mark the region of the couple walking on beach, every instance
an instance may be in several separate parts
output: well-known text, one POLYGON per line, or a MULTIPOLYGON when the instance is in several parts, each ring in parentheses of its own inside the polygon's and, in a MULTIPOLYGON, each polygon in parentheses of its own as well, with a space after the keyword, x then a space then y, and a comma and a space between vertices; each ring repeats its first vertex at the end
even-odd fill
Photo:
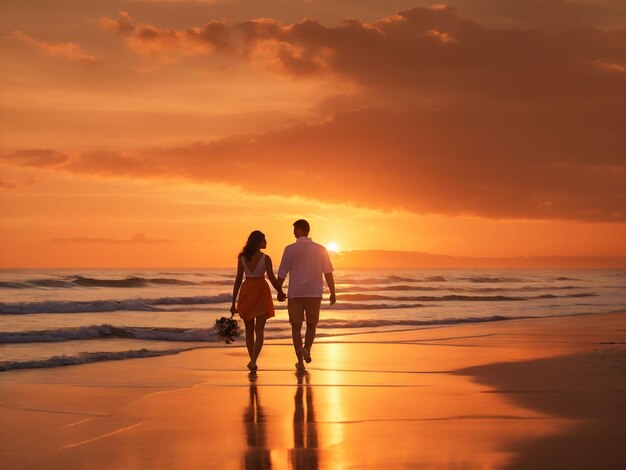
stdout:
POLYGON ((292 339, 297 359, 296 368, 300 373, 305 370, 304 362, 311 363, 311 350, 315 337, 323 293, 322 274, 326 279, 330 292, 330 305, 334 304, 336 299, 333 270, 329 255, 325 247, 312 241, 309 237, 310 225, 306 220, 300 219, 293 223, 293 233, 296 238, 296 242, 287 246, 284 251, 278 272, 278 279, 274 274, 272 260, 260 250, 267 248, 267 242, 263 233, 257 230, 252 232, 238 257, 237 272, 233 290, 233 302, 230 310, 232 315, 238 313, 244 322, 246 343, 250 360, 247 366, 251 372, 257 372, 257 361, 263 345, 266 320, 275 315, 271 291, 265 279, 265 273, 277 293, 277 300, 281 302, 288 298, 288 311, 292 332, 292 339), (288 295, 283 292, 283 283, 289 275, 288 295), (302 325, 306 321, 305 339, 303 344, 301 331, 302 325))

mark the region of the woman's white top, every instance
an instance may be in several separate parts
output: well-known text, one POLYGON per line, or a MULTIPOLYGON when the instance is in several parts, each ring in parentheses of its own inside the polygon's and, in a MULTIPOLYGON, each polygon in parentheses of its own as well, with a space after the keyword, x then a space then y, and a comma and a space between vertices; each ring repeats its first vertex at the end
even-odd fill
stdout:
POLYGON ((265 272, 265 254, 262 254, 253 272, 250 270, 243 256, 240 258, 247 278, 254 278, 263 277, 265 272))

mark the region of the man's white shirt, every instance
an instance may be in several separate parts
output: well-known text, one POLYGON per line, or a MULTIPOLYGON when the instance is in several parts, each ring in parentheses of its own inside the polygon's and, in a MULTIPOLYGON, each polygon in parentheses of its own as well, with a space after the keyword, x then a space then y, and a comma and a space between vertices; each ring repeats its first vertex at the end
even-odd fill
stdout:
POLYGON ((331 263, 329 255, 325 247, 312 241, 312 239, 307 237, 298 237, 296 242, 287 246, 284 251, 278 272, 278 277, 285 279, 289 276, 288 298, 307 297, 313 297, 322 298, 323 286, 322 275, 333 272, 333 267, 331 263))

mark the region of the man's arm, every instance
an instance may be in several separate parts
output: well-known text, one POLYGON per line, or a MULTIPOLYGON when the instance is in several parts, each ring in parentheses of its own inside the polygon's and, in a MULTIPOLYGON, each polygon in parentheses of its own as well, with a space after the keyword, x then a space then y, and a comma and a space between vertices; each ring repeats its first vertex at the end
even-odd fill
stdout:
POLYGON ((285 280, 284 278, 279 277, 276 279, 277 293, 277 300, 281 302, 283 302, 287 297, 282 287, 285 280))
POLYGON ((335 304, 336 303, 336 299, 335 286, 334 277, 332 272, 328 272, 330 273, 325 273, 324 276, 328 285, 330 292, 330 304, 331 306, 335 304))
POLYGON ((284 282, 286 278, 291 266, 291 255, 289 247, 285 247, 281 260, 277 274, 279 279, 282 278, 284 282))
POLYGON ((335 286, 334 278, 333 273, 334 269, 332 265, 328 251, 322 246, 322 253, 323 273, 330 291, 330 306, 334 305, 336 301, 335 286))

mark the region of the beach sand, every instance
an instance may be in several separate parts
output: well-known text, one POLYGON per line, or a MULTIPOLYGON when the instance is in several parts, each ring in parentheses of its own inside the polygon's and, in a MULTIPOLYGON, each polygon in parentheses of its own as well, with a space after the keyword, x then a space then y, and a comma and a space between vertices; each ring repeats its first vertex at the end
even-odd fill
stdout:
POLYGON ((70 469, 333 468, 626 468, 626 312, 609 314, 496 322, 318 339, 312 351, 313 360, 306 375, 295 375, 293 349, 287 340, 266 341, 256 377, 244 370, 247 360, 243 344, 197 350, 176 355, 35 370, 10 371, 0 374, 0 468, 70 469))

